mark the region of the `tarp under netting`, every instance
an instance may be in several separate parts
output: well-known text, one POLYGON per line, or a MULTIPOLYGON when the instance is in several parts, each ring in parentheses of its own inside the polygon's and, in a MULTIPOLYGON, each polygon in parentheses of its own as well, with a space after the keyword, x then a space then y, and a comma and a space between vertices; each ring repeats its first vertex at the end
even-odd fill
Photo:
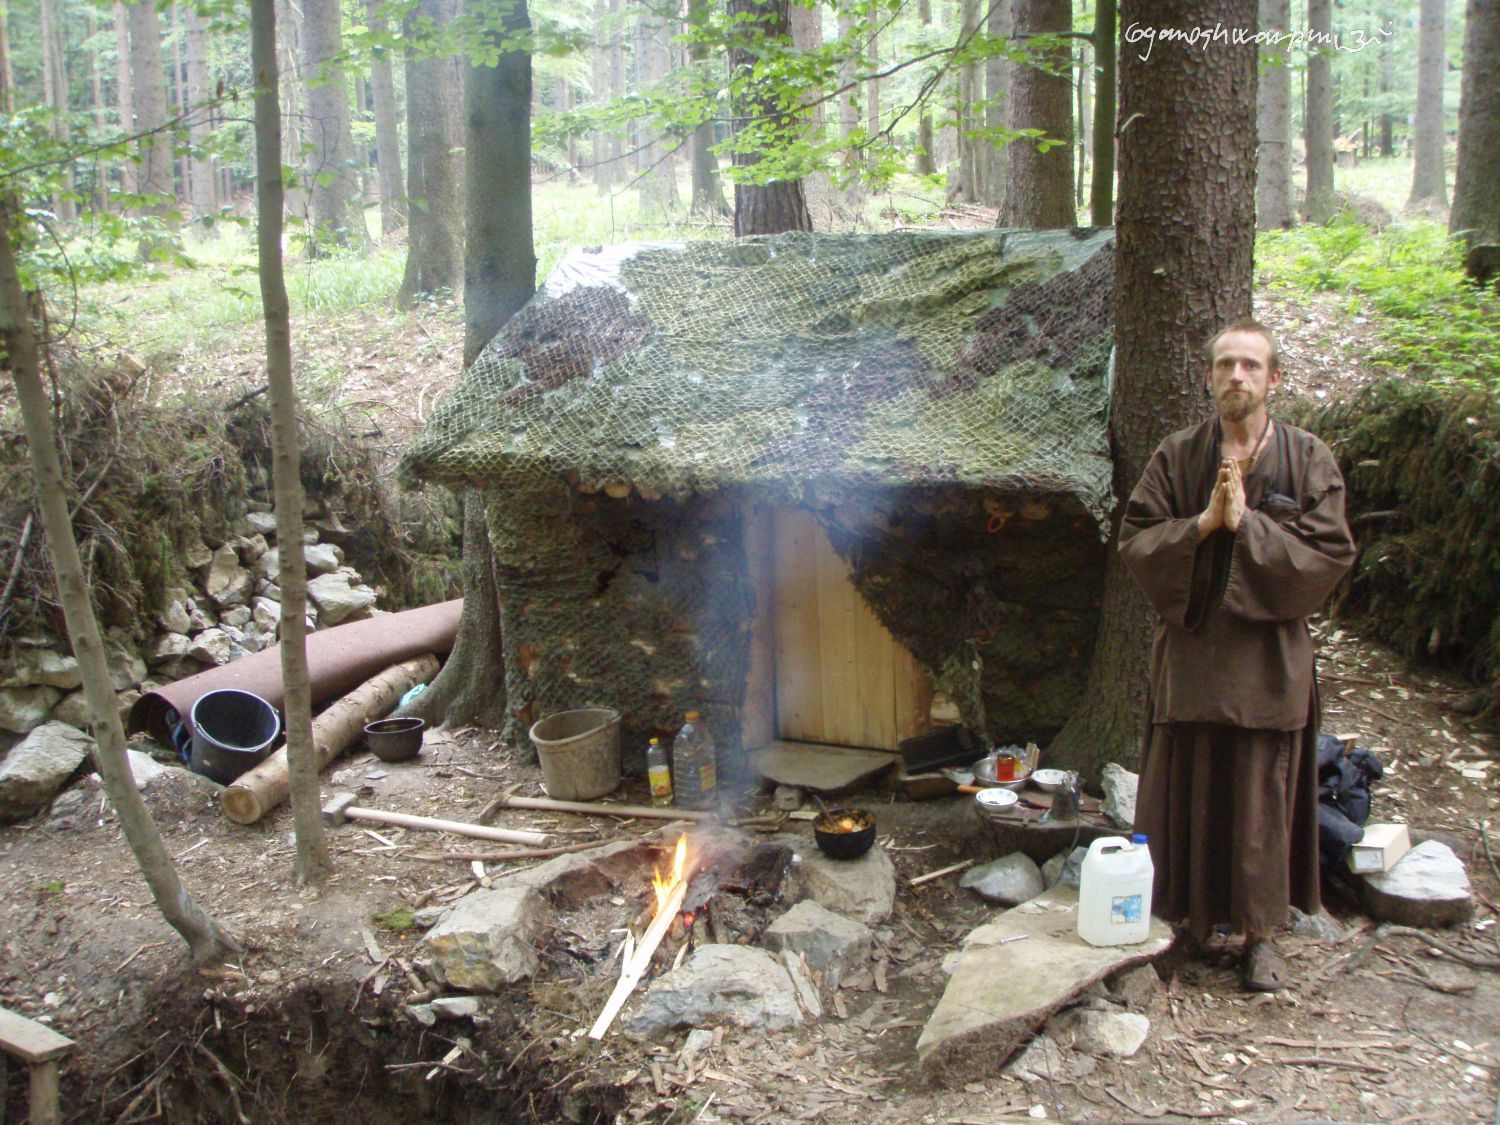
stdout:
POLYGON ((916 232, 862 235, 792 234, 724 242, 630 244, 574 253, 483 351, 407 452, 404 466, 420 479, 524 491, 562 480, 589 490, 622 483, 669 496, 737 487, 765 488, 796 500, 806 485, 822 481, 847 486, 958 485, 1071 495, 1102 521, 1112 477, 1106 437, 1113 273, 1111 230, 916 232))

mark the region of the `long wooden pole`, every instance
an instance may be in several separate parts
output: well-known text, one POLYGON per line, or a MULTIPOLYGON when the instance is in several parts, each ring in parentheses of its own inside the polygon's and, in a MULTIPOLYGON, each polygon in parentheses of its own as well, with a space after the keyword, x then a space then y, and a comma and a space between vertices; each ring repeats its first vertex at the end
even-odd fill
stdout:
POLYGON ((342 811, 346 818, 409 828, 453 833, 475 838, 541 848, 548 843, 549 837, 542 833, 494 828, 488 826, 352 806, 342 811))
MULTIPOLYGON (((427 683, 437 674, 438 658, 429 654, 396 665, 375 676, 327 708, 312 724, 312 740, 317 770, 321 770, 342 753, 360 734, 365 724, 387 713, 404 693, 419 683, 427 683)), ((228 818, 242 824, 254 823, 289 797, 290 785, 287 751, 284 747, 224 789, 220 805, 228 818)))
POLYGON ((622 805, 612 805, 554 800, 549 798, 531 798, 503 794, 491 801, 491 810, 503 807, 621 817, 673 820, 709 821, 716 819, 716 814, 704 811, 697 811, 666 807, 622 805))

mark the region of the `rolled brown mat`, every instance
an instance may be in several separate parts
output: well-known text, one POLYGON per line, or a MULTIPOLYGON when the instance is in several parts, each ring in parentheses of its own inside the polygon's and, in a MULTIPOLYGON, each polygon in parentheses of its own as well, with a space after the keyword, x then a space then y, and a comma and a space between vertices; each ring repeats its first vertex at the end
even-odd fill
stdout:
MULTIPOLYGON (((345 624, 309 634, 306 639, 309 678, 313 705, 342 696, 387 668, 430 652, 444 656, 452 650, 462 609, 462 598, 447 602, 345 624)), ((257 653, 173 683, 142 696, 130 710, 128 729, 131 733, 144 731, 165 746, 173 746, 171 727, 180 719, 187 727, 193 704, 206 693, 227 688, 250 692, 266 700, 279 711, 284 700, 279 644, 257 653)))

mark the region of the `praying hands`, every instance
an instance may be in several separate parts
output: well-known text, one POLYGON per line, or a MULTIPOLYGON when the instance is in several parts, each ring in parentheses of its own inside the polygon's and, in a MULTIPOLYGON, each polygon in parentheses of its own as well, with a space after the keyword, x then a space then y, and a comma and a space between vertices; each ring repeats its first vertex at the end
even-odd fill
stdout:
POLYGON ((1226 457, 1221 463, 1214 489, 1207 507, 1198 518, 1198 537, 1201 541, 1220 528, 1236 533, 1246 510, 1244 482, 1238 461, 1226 457))

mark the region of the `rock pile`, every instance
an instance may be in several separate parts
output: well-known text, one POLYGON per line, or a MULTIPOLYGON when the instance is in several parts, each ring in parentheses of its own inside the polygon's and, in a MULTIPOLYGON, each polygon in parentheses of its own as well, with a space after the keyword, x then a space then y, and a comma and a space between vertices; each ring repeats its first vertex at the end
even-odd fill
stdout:
MULTIPOLYGON (((143 691, 227 663, 277 643, 280 619, 279 558, 274 516, 267 510, 250 511, 233 536, 223 542, 195 544, 180 560, 191 579, 190 584, 169 587, 141 650, 123 632, 113 631, 105 638, 111 673, 123 717, 143 691)), ((19 637, 13 665, 0 670, 0 731, 23 736, 51 719, 84 729, 90 722, 77 663, 60 638, 19 637)), ((321 534, 337 534, 333 528, 308 523, 302 548, 309 580, 307 621, 309 630, 373 616, 377 595, 345 561, 342 549, 334 543, 320 541, 321 534)))

